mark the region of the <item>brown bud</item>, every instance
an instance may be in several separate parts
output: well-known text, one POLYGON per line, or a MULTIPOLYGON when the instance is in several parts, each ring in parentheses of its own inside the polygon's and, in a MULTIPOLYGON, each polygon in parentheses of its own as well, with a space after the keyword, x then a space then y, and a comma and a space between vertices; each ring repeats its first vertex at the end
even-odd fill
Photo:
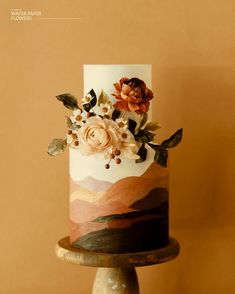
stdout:
POLYGON ((116 164, 120 164, 121 162, 121 160, 122 159, 118 158, 115 160, 116 164))
POLYGON ((115 157, 115 156, 112 152, 110 155, 110 159, 114 159, 115 157))
POLYGON ((72 134, 72 130, 68 130, 67 134, 70 135, 72 134))
POLYGON ((115 155, 119 156, 121 153, 121 151, 117 149, 115 151, 115 155))
POLYGON ((105 168, 108 169, 110 168, 110 165, 109 164, 105 164, 105 168))
POLYGON ((77 139, 77 135, 74 133, 73 132, 72 137, 73 139, 77 139))
POLYGON ((75 146, 78 146, 79 144, 78 140, 77 142, 76 140, 74 143, 75 146))

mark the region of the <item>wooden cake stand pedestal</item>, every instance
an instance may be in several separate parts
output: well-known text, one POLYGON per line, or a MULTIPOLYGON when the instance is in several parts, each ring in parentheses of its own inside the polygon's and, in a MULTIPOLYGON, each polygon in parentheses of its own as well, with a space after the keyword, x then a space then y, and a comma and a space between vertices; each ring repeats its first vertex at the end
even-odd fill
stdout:
POLYGON ((139 288, 137 275, 134 267, 164 263, 173 259, 179 254, 179 243, 174 238, 170 238, 168 245, 162 248, 150 251, 130 253, 103 253, 80 250, 72 247, 69 242, 69 237, 62 238, 56 246, 56 254, 58 258, 68 262, 80 265, 95 267, 98 267, 93 287, 92 294, 122 294, 139 294, 139 288))

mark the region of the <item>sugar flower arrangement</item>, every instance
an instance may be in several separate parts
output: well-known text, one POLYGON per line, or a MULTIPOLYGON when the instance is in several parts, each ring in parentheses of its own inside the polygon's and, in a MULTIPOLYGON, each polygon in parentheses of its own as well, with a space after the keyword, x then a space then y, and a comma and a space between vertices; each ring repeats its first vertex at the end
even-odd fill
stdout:
POLYGON ((172 148, 179 144, 182 138, 182 129, 178 130, 168 139, 159 144, 153 143, 156 132, 160 127, 158 123, 152 122, 148 122, 148 113, 150 102, 154 96, 152 91, 148 89, 144 81, 137 78, 132 78, 122 77, 120 81, 114 84, 114 91, 113 95, 116 101, 113 103, 108 95, 102 90, 98 97, 93 88, 82 100, 82 107, 79 106, 76 97, 70 94, 62 94, 55 97, 59 100, 63 102, 64 106, 73 111, 67 118, 67 128, 68 126, 67 136, 63 139, 53 139, 48 147, 48 155, 56 155, 62 153, 65 149, 67 145, 78 150, 83 155, 88 156, 96 154, 101 154, 107 161, 104 168, 109 169, 112 160, 117 164, 121 163, 121 157, 134 160, 137 164, 146 160, 148 150, 146 144, 155 151, 154 161, 163 167, 167 167, 168 148, 172 148))

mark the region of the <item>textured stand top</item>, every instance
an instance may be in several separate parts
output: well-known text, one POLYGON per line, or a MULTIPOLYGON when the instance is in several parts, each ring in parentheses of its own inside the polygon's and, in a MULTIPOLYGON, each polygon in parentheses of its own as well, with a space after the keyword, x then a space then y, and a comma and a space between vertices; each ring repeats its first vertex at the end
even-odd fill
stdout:
POLYGON ((133 267, 144 266, 163 263, 171 260, 178 256, 180 249, 179 243, 176 239, 172 238, 169 239, 169 244, 164 247, 159 249, 142 252, 126 253, 103 253, 81 250, 72 247, 69 242, 69 237, 66 237, 60 240, 59 240, 56 246, 56 254, 58 258, 68 262, 80 265, 95 267, 133 267))

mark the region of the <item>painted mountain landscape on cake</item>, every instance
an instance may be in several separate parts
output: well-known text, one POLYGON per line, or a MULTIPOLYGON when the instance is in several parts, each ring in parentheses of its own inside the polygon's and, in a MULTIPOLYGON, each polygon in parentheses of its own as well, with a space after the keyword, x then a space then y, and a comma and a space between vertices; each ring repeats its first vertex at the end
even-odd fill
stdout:
POLYGON ((74 182, 71 178, 70 191, 70 238, 72 245, 78 248, 95 251, 112 252, 129 251, 146 249, 146 243, 151 248, 164 246, 168 241, 168 169, 153 163, 143 175, 139 177, 127 177, 120 180, 115 183, 97 180, 91 177, 87 177, 81 181, 74 182))

